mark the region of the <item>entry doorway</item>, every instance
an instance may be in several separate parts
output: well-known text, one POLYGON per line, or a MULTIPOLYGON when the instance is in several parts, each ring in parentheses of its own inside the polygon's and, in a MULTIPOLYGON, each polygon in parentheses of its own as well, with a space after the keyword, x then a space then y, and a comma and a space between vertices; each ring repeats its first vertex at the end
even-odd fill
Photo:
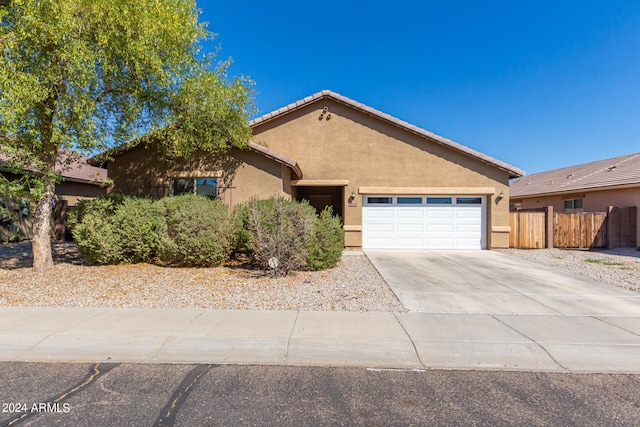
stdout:
POLYGON ((295 197, 298 200, 307 200, 316 210, 319 214, 326 206, 331 206, 334 215, 338 214, 342 220, 343 216, 343 208, 344 186, 301 186, 295 187, 297 191, 295 197))

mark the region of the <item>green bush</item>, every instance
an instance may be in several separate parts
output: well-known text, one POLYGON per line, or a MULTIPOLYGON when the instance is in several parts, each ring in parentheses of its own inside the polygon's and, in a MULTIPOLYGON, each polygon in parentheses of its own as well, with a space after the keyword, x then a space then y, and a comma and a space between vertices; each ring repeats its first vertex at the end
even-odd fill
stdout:
POLYGON ((249 217, 250 211, 247 203, 243 203, 235 206, 233 213, 233 221, 235 233, 234 248, 235 251, 246 254, 250 254, 250 249, 249 249, 251 238, 251 233, 249 230, 249 217))
POLYGON ((111 219, 114 225, 117 229, 116 233, 121 239, 120 243, 123 255, 121 262, 128 263, 147 262, 155 253, 158 247, 159 238, 163 231, 164 227, 164 223, 163 218, 158 215, 158 210, 156 204, 151 199, 132 198, 130 199, 125 199, 122 204, 118 206, 111 219))
POLYGON ((113 214, 117 206, 121 205, 125 200, 131 197, 120 194, 113 194, 106 196, 99 196, 94 199, 82 200, 78 202, 76 206, 68 212, 67 222, 71 229, 82 222, 86 214, 92 215, 99 212, 109 216, 113 214))
POLYGON ((159 236, 163 227, 163 220, 159 215, 152 200, 135 198, 119 195, 100 197, 89 201, 82 201, 70 214, 69 221, 74 239, 77 241, 80 254, 93 264, 111 264, 144 262, 149 260, 156 250, 159 236))
POLYGON ((217 266, 229 259, 235 235, 234 225, 228 208, 223 202, 196 195, 183 195, 161 199, 157 204, 160 213, 165 219, 165 229, 159 241, 157 256, 162 263, 173 266, 192 267, 208 267, 217 266))
POLYGON ((306 266, 307 248, 313 232, 313 228, 316 215, 314 208, 305 201, 300 202, 283 197, 273 197, 263 200, 252 199, 247 203, 248 215, 248 227, 249 237, 247 244, 251 257, 261 268, 270 269, 269 260, 276 259, 278 263, 277 272, 285 274, 292 270, 301 270, 306 266))
POLYGON ((341 225, 341 220, 337 215, 333 216, 332 208, 328 205, 320 214, 315 221, 312 238, 308 242, 306 268, 309 270, 318 270, 330 268, 335 266, 341 258, 344 247, 344 232, 341 225))

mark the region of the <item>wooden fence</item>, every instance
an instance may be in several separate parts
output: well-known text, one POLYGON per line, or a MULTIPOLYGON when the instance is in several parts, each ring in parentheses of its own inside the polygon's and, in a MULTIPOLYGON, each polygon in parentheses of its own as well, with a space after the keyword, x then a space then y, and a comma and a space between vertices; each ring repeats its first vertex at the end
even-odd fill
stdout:
POLYGON ((546 213, 539 211, 534 212, 530 211, 518 211, 516 212, 510 212, 509 216, 511 231, 509 236, 510 238, 509 246, 512 248, 546 248, 546 236, 545 229, 546 213))
POLYGON ((553 237, 554 247, 561 248, 579 248, 583 249, 592 248, 602 248, 607 247, 607 213, 554 213, 554 228, 553 237))
POLYGON ((585 213, 554 213, 552 207, 530 211, 520 211, 510 212, 510 247, 526 249, 555 247, 560 248, 578 248, 582 249, 627 246, 636 246, 636 240, 637 208, 633 207, 618 208, 614 207, 608 207, 607 212, 585 213))

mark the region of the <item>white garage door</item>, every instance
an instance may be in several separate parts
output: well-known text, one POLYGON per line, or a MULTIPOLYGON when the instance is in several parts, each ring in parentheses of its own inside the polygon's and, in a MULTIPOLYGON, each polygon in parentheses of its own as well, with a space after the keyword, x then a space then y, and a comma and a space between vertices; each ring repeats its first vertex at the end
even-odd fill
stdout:
POLYGON ((365 195, 363 199, 363 248, 432 249, 482 249, 486 247, 485 231, 486 227, 486 196, 373 196, 365 195))

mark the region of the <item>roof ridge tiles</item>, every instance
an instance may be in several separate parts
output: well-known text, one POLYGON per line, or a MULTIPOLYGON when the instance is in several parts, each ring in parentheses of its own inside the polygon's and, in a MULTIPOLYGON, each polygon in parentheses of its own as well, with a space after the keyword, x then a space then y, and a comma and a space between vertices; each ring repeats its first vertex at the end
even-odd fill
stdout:
POLYGON ((582 176, 578 176, 573 180, 561 185, 560 187, 565 187, 571 184, 577 183, 597 174, 603 172, 607 170, 611 170, 611 168, 629 161, 632 160, 640 155, 640 153, 632 154, 633 155, 619 157, 610 159, 606 159, 595 162, 591 162, 595 164, 600 162, 604 163, 608 160, 620 160, 613 164, 607 163, 611 166, 607 166, 582 176))
POLYGON ((511 177, 520 177, 524 175, 524 171, 514 166, 496 159, 492 157, 441 136, 383 112, 330 90, 323 90, 296 102, 291 103, 286 106, 267 114, 265 114, 250 121, 252 127, 298 108, 300 108, 322 98, 328 97, 352 107, 370 114, 404 129, 430 139, 435 142, 462 152, 481 161, 498 167, 508 172, 511 177))
POLYGON ((511 193, 513 197, 523 197, 561 192, 576 191, 591 189, 599 189, 614 186, 625 185, 640 185, 640 152, 581 164, 536 173, 511 182, 511 193))

